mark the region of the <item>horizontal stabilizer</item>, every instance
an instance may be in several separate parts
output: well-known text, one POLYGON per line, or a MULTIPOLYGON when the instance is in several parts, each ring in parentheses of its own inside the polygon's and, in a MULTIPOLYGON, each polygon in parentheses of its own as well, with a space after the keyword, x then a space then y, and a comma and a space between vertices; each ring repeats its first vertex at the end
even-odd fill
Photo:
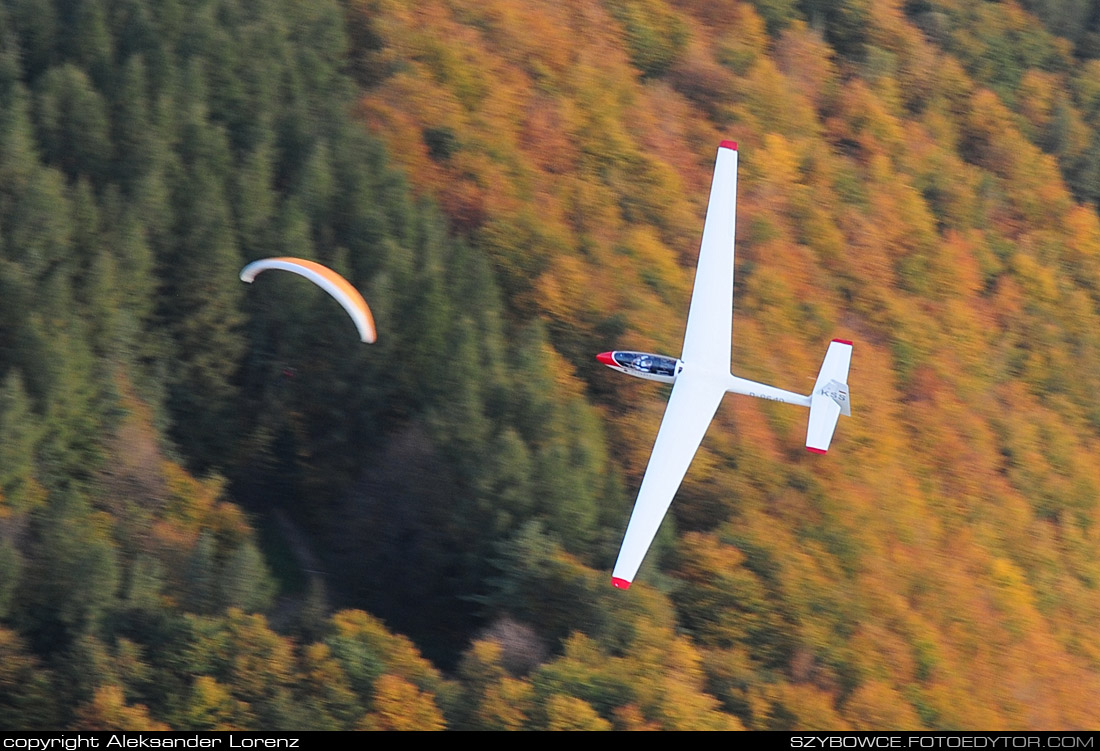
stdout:
POLYGON ((817 453, 825 453, 828 449, 840 415, 850 416, 850 399, 847 381, 852 351, 852 343, 844 340, 834 339, 830 345, 812 392, 806 445, 808 450, 817 453))

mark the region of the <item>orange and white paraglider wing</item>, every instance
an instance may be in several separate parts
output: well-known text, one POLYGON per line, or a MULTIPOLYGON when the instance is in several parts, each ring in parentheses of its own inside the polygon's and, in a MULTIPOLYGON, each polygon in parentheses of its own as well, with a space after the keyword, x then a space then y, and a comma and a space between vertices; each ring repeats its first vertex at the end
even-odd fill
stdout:
POLYGON ((364 298, 348 281, 331 269, 313 261, 289 257, 278 257, 258 260, 245 266, 240 273, 241 280, 250 284, 260 272, 272 269, 288 271, 305 277, 326 291, 341 304, 354 321, 362 341, 368 343, 375 343, 377 336, 373 316, 364 298))

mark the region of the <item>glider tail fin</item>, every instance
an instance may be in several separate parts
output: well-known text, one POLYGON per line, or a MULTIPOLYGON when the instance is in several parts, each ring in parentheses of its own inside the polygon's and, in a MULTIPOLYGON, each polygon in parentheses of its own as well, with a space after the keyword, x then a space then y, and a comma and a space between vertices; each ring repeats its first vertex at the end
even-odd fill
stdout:
POLYGON ((819 373, 813 391, 810 396, 810 410, 806 446, 809 451, 822 454, 827 451, 840 415, 850 416, 850 401, 847 381, 852 351, 852 342, 835 338, 830 345, 819 373))

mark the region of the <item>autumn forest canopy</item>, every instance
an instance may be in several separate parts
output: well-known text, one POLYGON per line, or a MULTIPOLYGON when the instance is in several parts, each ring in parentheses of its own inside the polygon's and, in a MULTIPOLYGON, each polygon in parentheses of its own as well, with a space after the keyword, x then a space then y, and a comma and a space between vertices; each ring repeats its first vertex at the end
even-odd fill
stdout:
POLYGON ((951 729, 1095 727, 1100 685, 1100 7, 1081 0, 0 0, 0 728, 9 729, 951 729), (634 587, 614 591, 608 577, 667 397, 667 388, 616 376, 593 359, 610 348, 679 354, 716 147, 726 137, 740 142, 733 356, 736 374, 805 393, 832 337, 853 340, 852 407, 825 458, 804 451, 805 410, 736 396, 725 399, 634 587), (366 347, 334 300, 300 278, 272 273, 242 285, 239 268, 268 255, 306 257, 339 270, 374 310, 379 342, 366 347))

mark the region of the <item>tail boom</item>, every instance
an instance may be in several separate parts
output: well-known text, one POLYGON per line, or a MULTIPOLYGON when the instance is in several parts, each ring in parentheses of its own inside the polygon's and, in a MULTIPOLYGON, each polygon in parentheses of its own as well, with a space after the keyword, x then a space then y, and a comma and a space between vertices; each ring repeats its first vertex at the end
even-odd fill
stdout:
POLYGON ((810 397, 731 375, 727 387, 728 392, 736 393, 800 406, 808 407, 812 404, 810 397))

